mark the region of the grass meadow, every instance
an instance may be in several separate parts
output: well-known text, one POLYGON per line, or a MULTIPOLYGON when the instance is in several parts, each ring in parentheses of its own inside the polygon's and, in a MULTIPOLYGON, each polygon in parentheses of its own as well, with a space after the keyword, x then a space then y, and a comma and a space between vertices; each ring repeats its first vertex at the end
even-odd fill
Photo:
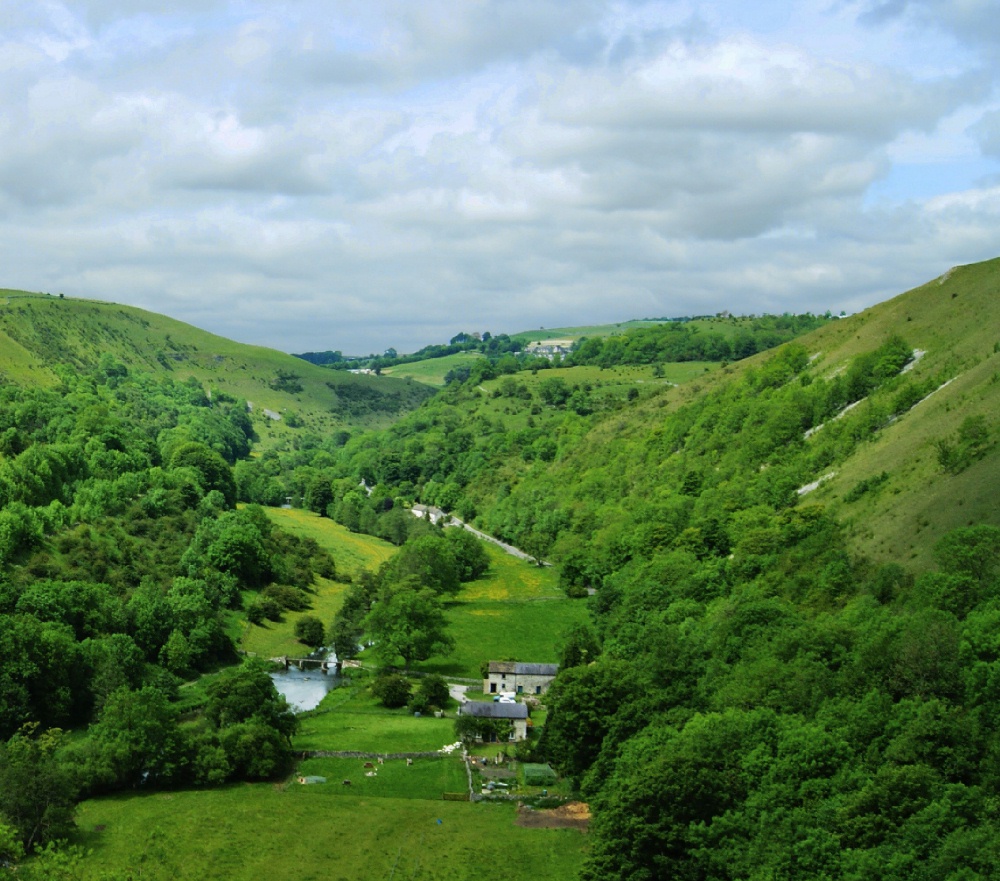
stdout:
POLYGON ((387 753, 435 751, 455 741, 454 718, 438 718, 426 715, 416 717, 405 709, 389 710, 382 707, 367 691, 367 675, 350 670, 355 675, 346 679, 344 685, 330 692, 316 709, 300 715, 300 729, 292 741, 296 751, 353 751, 387 753))
MULTIPOLYGON (((295 535, 313 538, 333 555, 338 572, 352 576, 364 569, 375 569, 395 552, 396 548, 389 543, 372 536, 352 533, 343 526, 308 510, 271 508, 266 511, 275 525, 295 535)), ((312 588, 312 608, 301 612, 285 612, 279 622, 266 621, 259 625, 253 625, 243 622, 238 642, 240 648, 263 657, 300 656, 306 649, 294 636, 294 625, 302 615, 312 615, 328 625, 340 607, 347 584, 318 577, 312 588)))
POLYGON ((409 766, 404 759, 387 759, 381 764, 370 762, 375 768, 365 769, 366 760, 354 758, 308 758, 299 764, 299 774, 327 777, 327 784, 316 784, 327 797, 372 798, 395 798, 441 800, 444 793, 468 793, 468 781, 464 762, 459 755, 437 758, 415 758, 409 766), (350 786, 344 785, 344 781, 350 781, 350 786))
POLYGON ((461 366, 470 365, 484 356, 477 352, 463 352, 452 355, 397 365, 383 370, 383 375, 412 380, 436 387, 443 387, 445 383, 445 375, 450 371, 461 366))
POLYGON ((352 576, 364 569, 375 569, 396 552, 396 547, 390 543, 372 536, 352 532, 334 521, 307 510, 295 509, 271 508, 266 510, 270 519, 278 527, 294 535, 315 539, 320 546, 328 550, 334 557, 338 572, 344 572, 352 576))
POLYGON ((558 661, 562 636, 572 625, 588 620, 586 601, 568 599, 558 586, 558 571, 551 567, 539 567, 506 554, 492 545, 487 545, 491 563, 490 569, 484 578, 467 584, 454 600, 447 604, 446 614, 456 647, 449 655, 436 657, 414 665, 416 670, 448 676, 479 679, 481 662, 492 659, 513 658, 528 662, 553 663, 558 661))
POLYGON ((404 795, 400 797, 347 793, 339 780, 327 785, 269 784, 242 785, 202 791, 124 795, 88 801, 79 807, 79 843, 92 852, 82 866, 81 881, 126 877, 155 881, 261 881, 357 881, 362 878, 424 881, 480 881, 496 859, 483 850, 489 842, 502 845, 504 877, 561 881, 575 878, 583 858, 586 838, 574 830, 529 829, 516 826, 514 804, 476 804, 404 795))

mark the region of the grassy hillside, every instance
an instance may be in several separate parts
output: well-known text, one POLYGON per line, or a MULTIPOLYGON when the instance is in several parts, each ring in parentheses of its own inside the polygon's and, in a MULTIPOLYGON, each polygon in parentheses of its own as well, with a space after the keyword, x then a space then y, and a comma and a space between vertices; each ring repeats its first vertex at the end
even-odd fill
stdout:
MULTIPOLYGON (((802 495, 801 500, 826 505, 847 527, 853 549, 879 562, 898 561, 917 572, 928 567, 934 543, 951 528, 977 523, 1000 524, 1000 446, 995 442, 1000 430, 1000 330, 994 319, 1000 282, 1000 259, 952 269, 937 279, 858 314, 831 323, 796 341, 809 352, 809 378, 828 381, 844 374, 855 359, 874 350, 894 334, 904 339, 917 353, 905 374, 861 402, 845 419, 866 417, 875 429, 843 459, 799 475, 800 487, 821 480, 818 488, 802 495), (938 449, 942 442, 960 445, 959 428, 971 417, 984 419, 988 438, 981 456, 959 472, 949 471, 940 465, 938 449), (896 397, 922 389, 929 397, 897 416, 892 415, 896 397)), ((716 371, 700 373, 687 382, 638 399, 633 407, 599 423, 552 466, 555 484, 569 488, 586 472, 590 490, 557 491, 566 510, 580 507, 571 497, 583 499, 617 484, 622 495, 637 491, 646 498, 653 492, 637 461, 635 474, 627 477, 625 460, 650 455, 631 451, 646 442, 651 426, 756 373, 774 358, 774 353, 764 353, 716 371)), ((821 442, 822 429, 808 439, 800 438, 805 456, 821 442)), ((690 468, 705 466, 692 459, 690 468)))
MULTIPOLYGON (((512 338, 520 341, 524 344, 536 344, 551 340, 568 340, 573 341, 584 338, 604 337, 621 335, 633 330, 644 329, 674 323, 668 320, 649 319, 651 320, 635 319, 627 321, 600 325, 571 326, 523 331, 511 334, 512 338)), ((748 316, 719 316, 699 318, 683 322, 684 326, 692 330, 718 333, 730 338, 742 329, 748 329, 752 327, 756 319, 748 316)))
POLYGON ((955 268, 931 282, 821 330, 803 341, 816 357, 814 368, 832 375, 860 352, 873 348, 892 333, 897 333, 922 354, 907 375, 913 383, 929 382, 937 391, 884 429, 868 444, 862 447, 808 498, 831 506, 849 527, 854 547, 878 560, 898 560, 923 570, 930 562, 929 552, 938 538, 951 529, 975 523, 1000 523, 1000 447, 993 440, 984 456, 959 473, 949 473, 939 464, 936 443, 954 438, 967 417, 983 416, 994 439, 1000 429, 1000 327, 995 320, 1000 284, 1000 259, 955 268), (888 477, 875 492, 865 492, 855 501, 848 501, 860 483, 885 473, 888 477))
POLYGON ((329 371, 275 350, 236 343, 164 316, 116 304, 15 291, 0 291, 0 377, 19 385, 54 386, 61 368, 78 372, 96 369, 103 359, 112 359, 133 372, 168 375, 182 382, 192 377, 207 390, 251 402, 254 425, 264 447, 304 432, 329 434, 341 429, 386 424, 430 395, 428 387, 402 380, 329 371))
POLYGON ((400 364, 383 370, 383 375, 403 379, 408 378, 435 387, 444 387, 446 374, 458 367, 472 364, 484 356, 477 352, 462 352, 457 354, 409 363, 400 364))

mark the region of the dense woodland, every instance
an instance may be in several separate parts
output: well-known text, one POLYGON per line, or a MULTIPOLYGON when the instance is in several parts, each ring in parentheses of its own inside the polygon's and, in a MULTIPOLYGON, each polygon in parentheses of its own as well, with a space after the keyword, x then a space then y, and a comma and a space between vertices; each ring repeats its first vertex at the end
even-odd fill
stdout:
POLYGON ((261 665, 232 666, 205 691, 182 696, 177 686, 199 672, 238 662, 233 640, 243 606, 263 602, 276 613, 305 601, 315 573, 335 575, 334 562, 314 544, 277 532, 259 507, 237 509, 232 463, 248 454, 253 439, 245 401, 209 401, 199 384, 130 376, 122 365, 107 357, 98 370, 81 374, 67 371, 57 389, 0 387, 0 493, 4 499, 0 517, 0 741, 0 857, 64 837, 70 828, 72 803, 84 795, 129 787, 213 784, 236 779, 268 779, 288 766, 295 720, 261 665))
MULTIPOLYGON (((244 622, 306 606, 314 575, 336 576, 335 562, 315 545, 273 529, 260 507, 293 498, 305 507, 402 546, 381 570, 355 580, 328 635, 345 657, 373 635, 382 665, 405 667, 445 647, 440 605, 485 565, 481 550, 464 531, 437 531, 406 513, 413 502, 438 505, 560 567, 562 586, 591 610, 591 624, 566 635, 548 719, 534 753, 574 780, 595 810, 586 879, 993 878, 1000 861, 1000 750, 995 693, 1000 672, 1000 528, 974 522, 939 540, 932 571, 911 573, 899 562, 874 564, 851 551, 840 521, 801 490, 909 414, 947 376, 906 370, 915 357, 911 341, 888 335, 837 373, 815 371, 808 348, 793 342, 677 404, 664 386, 637 393, 571 379, 557 366, 535 376, 516 370, 460 377, 388 430, 325 437, 309 433, 250 458, 254 437, 245 401, 206 395, 200 384, 133 373, 109 356, 95 369, 64 372, 57 388, 0 387, 0 858, 65 836, 75 800, 91 793, 269 778, 286 769, 295 721, 259 664, 237 662, 233 637, 244 622), (206 689, 179 689, 180 682, 224 667, 206 689)), ((941 472, 958 475, 993 449, 996 427, 970 415, 937 445, 941 472)), ((634 351, 609 341, 576 350, 602 367, 650 360, 639 334, 634 351)), ((852 489, 854 501, 893 490, 889 475, 874 474, 852 489)))

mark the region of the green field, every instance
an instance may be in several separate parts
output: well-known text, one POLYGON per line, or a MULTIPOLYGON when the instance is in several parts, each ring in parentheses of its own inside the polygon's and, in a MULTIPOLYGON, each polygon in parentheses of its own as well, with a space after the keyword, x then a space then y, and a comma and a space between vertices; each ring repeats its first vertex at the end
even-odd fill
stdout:
POLYGON ((586 601, 569 599, 559 588, 557 571, 550 567, 541 568, 506 554, 492 545, 487 545, 492 567, 484 578, 466 585, 456 599, 448 604, 446 613, 456 648, 451 654, 413 665, 416 670, 475 679, 480 677, 480 664, 490 659, 513 658, 528 662, 553 663, 558 661, 562 635, 571 625, 588 620, 586 601))
POLYGON ((347 684, 329 693, 316 710, 301 715, 299 731, 292 742, 297 751, 321 750, 390 753, 435 751, 455 741, 454 718, 416 717, 405 709, 388 710, 380 706, 366 691, 367 679, 362 676, 356 681, 346 680, 347 684))
POLYGON ((398 798, 335 794, 336 785, 241 785, 212 790, 114 796, 85 802, 79 809, 80 844, 92 851, 79 876, 83 881, 127 877, 152 881, 262 881, 357 881, 361 879, 413 879, 417 881, 479 881, 491 868, 484 864, 484 843, 503 842, 503 874, 509 878, 567 881, 576 877, 584 855, 585 837, 573 830, 529 829, 516 826, 513 804, 475 804, 408 797, 398 798))
POLYGON ((302 537, 313 538, 322 547, 329 551, 334 558, 338 573, 346 573, 352 576, 365 569, 375 570, 396 551, 396 547, 390 543, 372 536, 354 532, 328 518, 307 510, 299 509, 269 508, 266 513, 276 526, 292 534, 302 537))
POLYGON ((441 800, 443 793, 468 793, 468 780, 464 762, 459 754, 437 758, 415 758, 409 766, 404 759, 387 759, 381 764, 354 758, 311 758, 300 762, 299 774, 327 777, 327 784, 312 784, 320 787, 323 794, 329 796, 356 798, 395 798, 441 800), (372 769, 366 769, 365 764, 375 765, 372 769), (350 781, 350 787, 344 784, 345 779, 350 781))
POLYGON ((444 378, 449 371, 464 365, 470 365, 484 356, 477 352, 461 352, 452 355, 409 363, 400 364, 392 367, 383 369, 383 375, 403 379, 409 379, 436 387, 443 387, 445 383, 444 378))

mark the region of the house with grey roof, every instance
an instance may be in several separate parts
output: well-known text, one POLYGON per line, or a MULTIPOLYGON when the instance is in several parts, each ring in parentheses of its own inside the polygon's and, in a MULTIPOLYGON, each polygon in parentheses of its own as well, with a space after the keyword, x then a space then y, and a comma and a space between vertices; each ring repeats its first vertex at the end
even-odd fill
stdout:
POLYGON ((558 665, 553 664, 528 663, 505 661, 489 661, 488 674, 484 681, 483 692, 492 694, 509 693, 529 695, 542 695, 547 691, 558 671, 558 665))
POLYGON ((515 742, 527 739, 528 708, 525 704, 513 702, 495 702, 473 701, 469 700, 462 704, 458 710, 458 714, 483 719, 508 720, 513 724, 510 739, 515 742))

